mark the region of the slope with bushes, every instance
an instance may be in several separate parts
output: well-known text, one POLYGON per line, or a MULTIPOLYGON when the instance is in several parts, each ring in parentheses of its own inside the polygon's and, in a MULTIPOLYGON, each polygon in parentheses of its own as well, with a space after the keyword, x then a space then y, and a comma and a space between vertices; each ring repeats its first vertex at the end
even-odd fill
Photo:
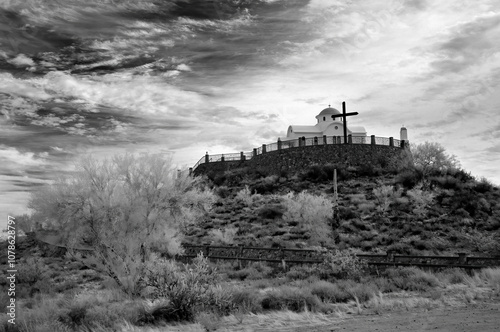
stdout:
POLYGON ((267 174, 262 170, 239 169, 220 173, 208 174, 208 179, 218 197, 215 207, 207 217, 189 229, 186 240, 193 244, 238 244, 260 246, 308 247, 320 245, 342 249, 354 248, 364 252, 384 252, 391 250, 403 254, 440 254, 462 252, 495 255, 500 254, 500 190, 485 179, 477 179, 458 167, 455 159, 448 160, 446 155, 426 165, 425 171, 420 167, 407 167, 399 169, 385 169, 378 165, 365 165, 361 167, 348 167, 344 165, 316 165, 295 174, 267 174), (338 171, 338 212, 334 217, 330 205, 324 202, 333 202, 333 169, 338 171), (303 211, 298 211, 290 197, 303 196, 303 211), (318 233, 326 236, 318 237, 318 233))

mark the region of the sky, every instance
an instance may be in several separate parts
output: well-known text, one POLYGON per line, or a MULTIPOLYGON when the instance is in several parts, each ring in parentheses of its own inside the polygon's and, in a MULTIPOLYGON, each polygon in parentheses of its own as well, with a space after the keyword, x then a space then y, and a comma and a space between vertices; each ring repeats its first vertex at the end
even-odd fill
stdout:
POLYGON ((309 0, 0 0, 0 217, 26 212, 30 193, 70 170, 81 155, 90 153, 100 158, 127 152, 145 152, 170 154, 178 167, 191 167, 207 152, 211 154, 247 151, 283 136, 290 124, 314 125, 316 115, 330 104, 339 110, 346 101, 348 111, 357 111, 359 115, 349 118, 350 125, 364 125, 369 135, 398 138, 401 126, 406 126, 410 143, 436 142, 444 146, 448 153, 456 155, 465 170, 500 185, 500 2, 496 0, 373 0, 369 1, 309 0))

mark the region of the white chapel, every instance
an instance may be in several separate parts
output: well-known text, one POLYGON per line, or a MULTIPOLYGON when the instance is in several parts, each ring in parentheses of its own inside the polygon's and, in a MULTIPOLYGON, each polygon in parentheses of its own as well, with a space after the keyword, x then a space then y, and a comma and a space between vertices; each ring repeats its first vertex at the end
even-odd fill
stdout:
MULTIPOLYGON (((280 139, 283 141, 295 139, 301 137, 311 138, 312 137, 316 137, 320 138, 324 135, 329 136, 344 136, 344 124, 342 118, 338 116, 343 113, 332 107, 324 108, 316 117, 317 121, 316 125, 289 125, 286 138, 280 139)), ((366 137, 367 133, 364 127, 360 126, 347 126, 347 135, 362 137, 366 137)))

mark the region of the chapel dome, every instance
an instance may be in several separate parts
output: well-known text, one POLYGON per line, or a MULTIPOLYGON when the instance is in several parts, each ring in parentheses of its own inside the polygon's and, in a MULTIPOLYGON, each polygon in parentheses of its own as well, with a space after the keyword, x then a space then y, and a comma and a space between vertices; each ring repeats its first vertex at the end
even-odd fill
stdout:
POLYGON ((330 107, 323 109, 318 115, 318 116, 335 115, 341 114, 341 112, 334 108, 330 107))

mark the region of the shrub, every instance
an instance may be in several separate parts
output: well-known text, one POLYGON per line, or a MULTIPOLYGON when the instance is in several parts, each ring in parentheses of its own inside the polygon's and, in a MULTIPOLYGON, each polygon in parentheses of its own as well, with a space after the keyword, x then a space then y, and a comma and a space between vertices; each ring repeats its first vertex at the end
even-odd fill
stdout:
POLYGON ((238 289, 233 291, 232 299, 232 303, 239 309, 244 312, 258 313, 262 311, 262 301, 261 297, 258 292, 253 289, 238 289))
POLYGON ((251 191, 247 185, 245 187, 236 194, 236 200, 243 202, 246 206, 251 206, 254 198, 251 191))
POLYGON ((376 294, 380 291, 376 284, 372 282, 365 283, 359 283, 352 280, 342 280, 337 283, 340 290, 341 290, 347 294, 349 294, 350 299, 356 299, 362 302, 366 302, 376 294))
POLYGON ((418 216, 424 216, 427 212, 427 207, 433 202, 434 198, 434 194, 429 191, 425 191, 420 188, 415 188, 411 190, 408 190, 406 194, 409 198, 414 207, 413 212, 418 216))
POLYGON ((493 190, 494 188, 494 186, 487 178, 483 177, 478 181, 477 181, 473 188, 474 191, 481 193, 485 193, 493 190))
POLYGON ((230 194, 231 192, 227 186, 220 186, 215 190, 215 194, 221 198, 227 198, 230 194))
POLYGON ((251 265, 240 270, 228 272, 227 274, 229 278, 243 280, 247 279, 252 280, 262 279, 269 276, 272 272, 272 268, 266 265, 258 262, 250 264, 251 265))
POLYGON ((448 269, 444 271, 437 273, 436 276, 439 280, 446 284, 459 284, 464 283, 464 282, 468 277, 466 273, 463 269, 455 268, 451 269, 448 269))
POLYGON ((279 177, 275 175, 271 175, 264 178, 259 182, 255 184, 251 187, 252 192, 255 192, 259 194, 264 194, 271 193, 276 189, 279 187, 278 181, 279 177))
POLYGON ((285 208, 285 212, 282 218, 286 221, 298 221, 300 226, 311 233, 310 241, 312 245, 327 242, 331 233, 330 223, 333 212, 333 206, 330 200, 323 196, 315 196, 304 191, 296 195, 289 193, 283 197, 283 204, 285 208))
POLYGON ((312 294, 318 297, 321 301, 325 302, 334 303, 346 302, 353 297, 349 293, 342 289, 338 285, 322 280, 312 283, 309 287, 312 294))
POLYGON ((348 207, 339 206, 339 216, 341 220, 348 220, 358 218, 359 216, 356 211, 348 207))
POLYGON ((495 287, 500 291, 500 268, 484 268, 486 269, 482 269, 475 275, 478 275, 480 279, 486 281, 490 286, 495 287))
POLYGON ((373 189, 373 193, 377 201, 377 210, 383 214, 387 212, 391 203, 393 203, 395 199, 401 197, 402 190, 395 190, 393 186, 385 186, 385 185, 378 188, 373 189))
POLYGON ((316 267, 311 265, 305 264, 301 265, 295 265, 290 268, 287 272, 286 274, 286 278, 290 280, 304 280, 308 278, 312 275, 314 275, 318 274, 318 271, 316 267))
POLYGON ((166 298, 170 302, 159 306, 154 310, 153 314, 159 315, 166 320, 192 320, 196 311, 208 303, 213 302, 216 294, 214 287, 218 282, 220 277, 215 269, 208 264, 208 259, 199 254, 193 261, 191 266, 186 264, 182 267, 174 262, 163 260, 158 260, 148 265, 145 283, 151 288, 150 297, 154 299, 166 298))
POLYGON ((439 285, 439 281, 434 275, 414 267, 401 267, 397 268, 391 268, 386 270, 385 274, 399 289, 411 291, 427 291, 430 289, 439 285))
POLYGON ((280 218, 284 215, 283 209, 281 206, 277 205, 266 205, 258 210, 257 213, 259 217, 266 219, 273 219, 280 218))
POLYGON ((43 263, 38 259, 34 257, 28 257, 23 263, 18 265, 18 269, 17 282, 26 284, 31 286, 38 282, 42 277, 43 263))
MULTIPOLYGON (((370 177, 375 176, 379 176, 382 172, 382 168, 377 166, 370 163, 365 163, 367 164, 362 164, 362 165, 358 167, 358 175, 363 176, 368 176, 370 177)), ((385 158, 383 160, 385 163, 385 158)))
POLYGON ((326 279, 359 279, 366 270, 367 268, 367 263, 359 258, 351 251, 346 250, 342 251, 337 250, 326 253, 322 263, 318 267, 321 278, 326 279))
POLYGON ((261 303, 264 310, 289 310, 297 312, 301 312, 305 309, 312 311, 316 311, 321 307, 321 303, 319 299, 311 293, 309 289, 305 288, 299 288, 287 286, 283 286, 272 290, 263 295, 261 303))
POLYGON ((234 244, 234 239, 239 229, 233 226, 229 226, 222 229, 212 229, 209 233, 211 237, 216 244, 222 244, 229 245, 234 244))
POLYGON ((398 174, 395 181, 397 184, 401 184, 405 188, 410 189, 416 186, 422 179, 422 173, 414 169, 407 169, 398 174))

